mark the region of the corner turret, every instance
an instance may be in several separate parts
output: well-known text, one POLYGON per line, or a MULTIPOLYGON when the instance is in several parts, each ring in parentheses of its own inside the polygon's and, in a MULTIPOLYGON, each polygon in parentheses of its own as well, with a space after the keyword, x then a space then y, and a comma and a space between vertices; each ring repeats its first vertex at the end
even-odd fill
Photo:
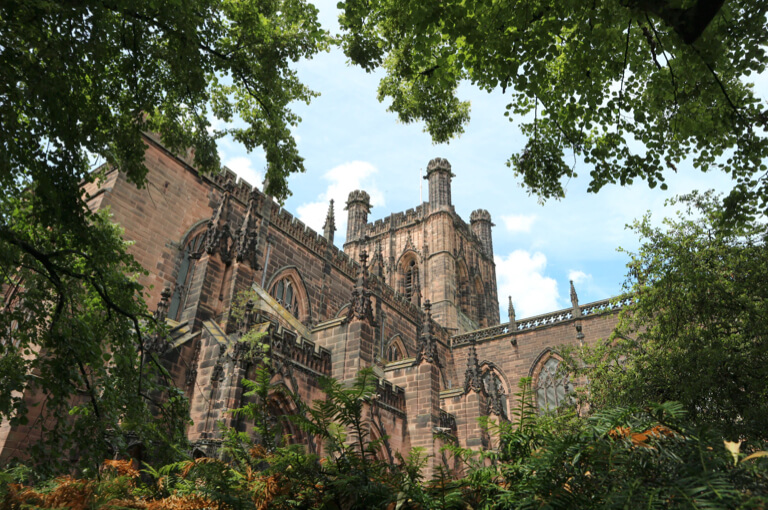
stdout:
POLYGON ((428 180, 429 194, 429 202, 432 209, 438 209, 444 207, 451 208, 451 179, 453 176, 450 163, 445 158, 435 158, 430 161, 427 168, 427 174, 424 178, 428 180))
POLYGON ((346 243, 358 240, 363 237, 367 223, 367 218, 371 208, 370 197, 367 192, 360 190, 354 190, 349 194, 345 209, 348 211, 348 217, 346 243))
POLYGON ((493 251, 491 227, 495 226, 491 221, 491 215, 487 210, 481 209, 477 209, 471 213, 470 218, 471 229, 481 242, 483 250, 488 257, 493 257, 493 251))

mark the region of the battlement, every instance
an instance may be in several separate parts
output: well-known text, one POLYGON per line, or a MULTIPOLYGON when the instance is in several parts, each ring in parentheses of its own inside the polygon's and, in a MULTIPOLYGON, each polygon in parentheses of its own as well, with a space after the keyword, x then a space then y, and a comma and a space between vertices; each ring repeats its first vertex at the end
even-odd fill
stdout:
POLYGON ((382 404, 386 407, 400 412, 404 416, 406 411, 405 394, 405 390, 401 387, 397 386, 386 380, 380 378, 377 390, 378 403, 382 404))
POLYGON ((487 210, 483 209, 477 209, 471 213, 470 218, 470 222, 473 223, 477 221, 484 221, 491 222, 491 215, 487 210))
POLYGON ((316 374, 331 375, 331 351, 323 347, 319 347, 312 341, 305 339, 275 323, 271 321, 269 338, 271 354, 291 360, 298 369, 306 369, 316 374))

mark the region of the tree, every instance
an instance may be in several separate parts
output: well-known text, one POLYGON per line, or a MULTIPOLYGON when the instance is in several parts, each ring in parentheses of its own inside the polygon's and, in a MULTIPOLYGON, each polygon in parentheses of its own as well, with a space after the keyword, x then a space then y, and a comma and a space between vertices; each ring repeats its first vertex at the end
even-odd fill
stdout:
POLYGON ((589 400, 598 408, 629 405, 644 406, 651 402, 677 401, 681 403, 692 423, 713 428, 734 441, 740 438, 768 440, 768 325, 765 320, 768 309, 768 253, 766 249, 766 228, 764 222, 752 222, 735 231, 718 226, 720 213, 711 194, 694 194, 684 199, 689 217, 681 216, 676 220, 665 220, 665 228, 653 227, 648 215, 633 225, 643 241, 637 253, 631 253, 630 273, 626 288, 634 296, 634 304, 623 311, 615 335, 587 356, 585 370, 589 380, 589 400))
MULTIPOLYGON (((167 373, 149 346, 165 333, 160 321, 154 321, 141 297, 143 289, 136 276, 145 272, 127 252, 127 243, 122 238, 122 229, 110 223, 107 210, 92 216, 89 231, 95 242, 85 246, 79 245, 79 238, 60 225, 47 225, 40 221, 30 201, 16 201, 11 198, 1 203, 0 215, 16 226, 13 241, 2 245, 0 252, 0 271, 5 287, 3 308, 0 317, 0 419, 10 421, 12 425, 27 425, 41 433, 41 443, 34 446, 32 451, 44 470, 71 469, 70 457, 62 452, 73 452, 81 467, 98 467, 100 461, 125 448, 129 435, 142 444, 179 445, 184 441, 189 409, 182 393, 171 387, 167 373), (156 397, 164 391, 162 402, 156 397)), ((160 453, 174 451, 168 447, 159 449, 160 453)))
POLYGON ((104 215, 87 210, 82 185, 99 179, 107 166, 119 168, 137 187, 145 183, 143 131, 158 132, 169 149, 193 156, 195 166, 202 172, 219 169, 215 140, 229 134, 249 150, 261 145, 266 152, 269 193, 281 199, 287 195, 286 177, 304 168, 290 130, 300 119, 288 108, 292 101, 309 101, 315 94, 299 82, 290 64, 325 49, 330 39, 317 22, 317 8, 301 0, 88 1, 12 0, 0 4, 0 195, 0 288, 4 290, 0 360, 0 420, 26 420, 24 402, 13 392, 34 387, 43 397, 58 432, 62 433, 69 404, 76 401, 74 428, 91 422, 78 436, 85 446, 106 430, 131 424, 144 429, 154 426, 147 408, 154 382, 163 382, 162 370, 143 348, 156 327, 143 302, 143 289, 131 277, 142 270, 127 253, 123 241, 104 215), (238 115, 245 127, 211 127, 211 118, 219 119, 225 126, 238 115), (92 171, 99 160, 109 163, 92 171))
POLYGON ((482 90, 509 89, 511 96, 505 115, 520 123, 528 140, 525 148, 507 161, 529 190, 544 198, 564 196, 563 178, 576 176, 576 163, 579 158, 590 166, 590 191, 596 192, 609 183, 631 184, 634 179, 643 179, 655 187, 687 157, 702 171, 718 168, 734 177, 736 184, 726 202, 734 219, 754 212, 755 205, 768 210, 768 179, 764 162, 768 154, 768 139, 765 135, 768 110, 744 79, 765 70, 768 6, 756 0, 698 0, 694 1, 650 0, 582 2, 545 0, 534 2, 346 0, 340 3, 344 50, 352 61, 370 71, 380 65, 387 71, 379 86, 379 99, 391 98, 390 108, 404 122, 423 120, 434 141, 443 143, 460 132, 469 118, 469 104, 458 99, 455 91, 464 79, 482 90))

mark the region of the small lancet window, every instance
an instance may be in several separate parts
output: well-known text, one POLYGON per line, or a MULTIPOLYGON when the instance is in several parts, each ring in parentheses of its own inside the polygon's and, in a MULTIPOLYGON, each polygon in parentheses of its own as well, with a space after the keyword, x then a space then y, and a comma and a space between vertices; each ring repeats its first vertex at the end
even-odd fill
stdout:
POLYGON ((554 357, 550 357, 543 366, 539 375, 536 392, 538 408, 543 413, 553 411, 565 402, 568 389, 568 375, 559 371, 560 361, 554 357))
POLYGON ((387 362, 393 362, 401 360, 403 357, 401 352, 399 348, 395 343, 389 346, 387 353, 387 362))
POLYGON ((414 293, 419 284, 418 266, 416 265, 416 261, 412 259, 405 267, 404 278, 404 295, 410 300, 414 300, 414 293))
POLYGON ((280 279, 273 288, 272 296, 285 308, 293 315, 297 317, 298 309, 298 304, 293 282, 288 278, 280 279))

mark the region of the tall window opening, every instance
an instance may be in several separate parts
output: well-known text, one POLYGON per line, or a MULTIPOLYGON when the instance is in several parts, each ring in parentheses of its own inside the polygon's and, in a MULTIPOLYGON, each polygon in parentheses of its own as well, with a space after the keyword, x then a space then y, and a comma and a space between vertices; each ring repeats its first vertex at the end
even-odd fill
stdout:
POLYGON ((197 261, 200 257, 202 250, 202 246, 205 235, 205 229, 203 229, 188 240, 184 247, 181 264, 179 270, 176 283, 169 307, 168 317, 174 320, 179 320, 183 311, 186 306, 186 302, 194 273, 194 269, 197 261))
POLYGON ((560 360, 554 357, 550 357, 544 364, 537 379, 537 386, 536 390, 537 400, 537 404, 540 412, 544 413, 553 411, 566 401, 568 388, 568 374, 563 373, 559 370, 560 360))
POLYGON ((271 295, 285 308, 295 317, 298 317, 298 303, 294 285, 290 278, 285 277, 279 280, 274 286, 271 295))
POLYGON ((418 267, 415 259, 411 259, 405 266, 403 283, 404 293, 407 298, 413 302, 417 299, 415 292, 419 286, 419 280, 418 267))
POLYGON ((387 361, 392 362, 401 360, 403 357, 401 352, 399 348, 395 343, 389 346, 387 353, 387 361))

